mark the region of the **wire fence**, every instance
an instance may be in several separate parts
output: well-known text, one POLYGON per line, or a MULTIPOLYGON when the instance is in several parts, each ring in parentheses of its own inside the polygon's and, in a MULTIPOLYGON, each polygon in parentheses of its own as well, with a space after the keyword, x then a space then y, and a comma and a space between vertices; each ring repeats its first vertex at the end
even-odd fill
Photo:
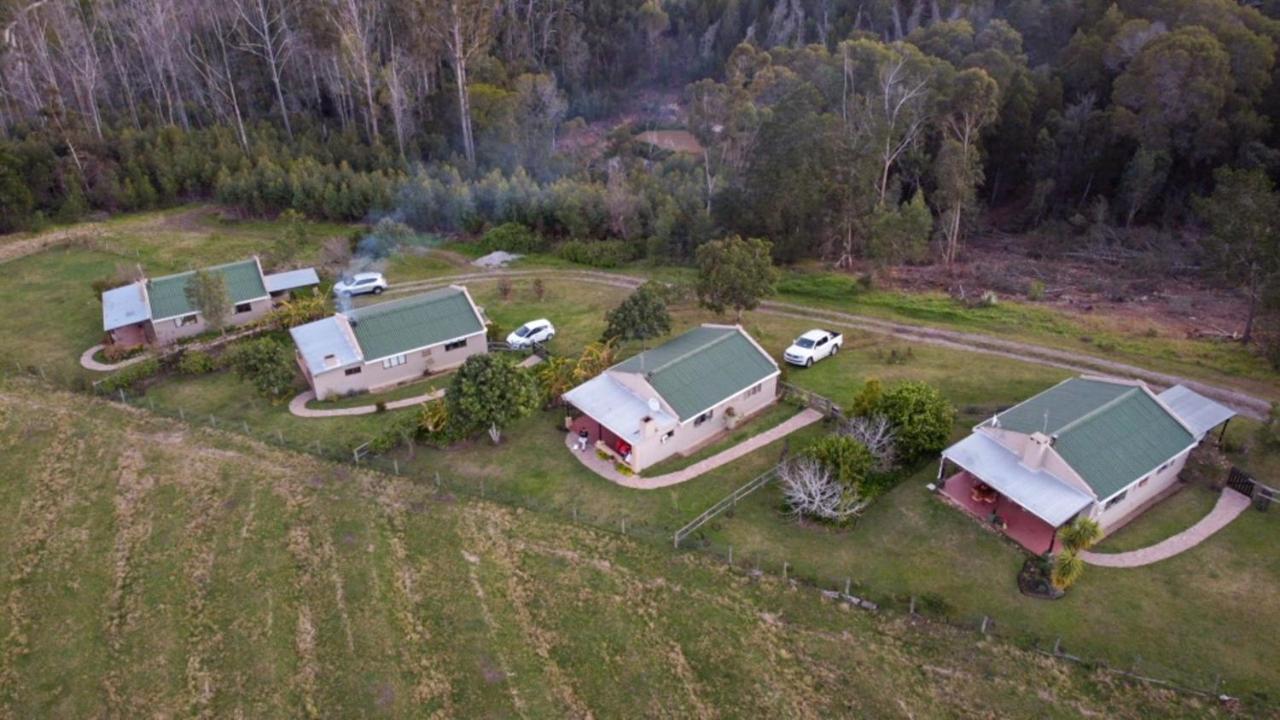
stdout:
POLYGON ((0 377, 20 377, 139 409, 189 425, 236 433, 275 447, 332 462, 405 478, 434 488, 436 494, 471 498, 542 513, 590 529, 624 535, 677 553, 696 552, 715 559, 752 578, 768 578, 811 590, 820 601, 843 604, 870 612, 898 614, 914 622, 933 623, 974 633, 976 637, 997 638, 1049 657, 1132 680, 1201 696, 1249 696, 1252 702, 1271 704, 1264 694, 1224 682, 1220 675, 1187 663, 1174 667, 1137 656, 1120 660, 1087 657, 1072 650, 1061 637, 1026 628, 999 616, 958 611, 944 595, 896 593, 868 585, 853 575, 835 575, 808 558, 796 563, 752 550, 744 551, 717 539, 714 528, 701 526, 684 534, 673 550, 672 537, 683 528, 624 515, 599 516, 583 505, 553 501, 521 493, 482 478, 461 480, 442 468, 427 468, 397 455, 373 453, 367 441, 352 446, 294 437, 276 428, 262 429, 243 419, 230 419, 156 403, 150 396, 120 389, 102 393, 83 375, 9 362, 0 366, 0 377))

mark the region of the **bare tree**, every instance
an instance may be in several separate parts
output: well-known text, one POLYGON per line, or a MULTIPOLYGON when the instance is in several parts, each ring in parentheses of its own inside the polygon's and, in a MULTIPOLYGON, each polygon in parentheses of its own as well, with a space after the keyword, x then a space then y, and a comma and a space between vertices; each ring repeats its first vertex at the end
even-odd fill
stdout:
POLYGON ((241 30, 237 47, 260 58, 266 64, 287 136, 293 137, 288 110, 284 96, 282 78, 286 64, 294 48, 294 37, 290 29, 289 20, 294 8, 294 0, 282 0, 275 2, 268 0, 236 0, 237 26, 241 30))
POLYGON ((329 19, 337 33, 343 61, 347 74, 359 85, 364 96, 366 131, 370 142, 377 144, 380 140, 375 81, 377 61, 375 57, 375 30, 380 7, 378 2, 359 0, 334 0, 329 7, 329 19))
POLYGON ((427 27, 437 36, 448 53, 450 63, 453 67, 458 95, 460 121, 463 138, 464 154, 469 163, 475 163, 475 150, 472 126, 468 73, 469 64, 478 55, 486 50, 492 39, 496 9, 493 0, 427 0, 427 27))
POLYGON ((829 521, 841 522, 859 515, 866 506, 865 502, 852 494, 836 480, 828 468, 816 459, 805 456, 797 456, 787 461, 778 468, 785 500, 791 514, 797 517, 809 517, 829 521))
POLYGON ((838 430, 840 434, 855 439, 864 445, 876 460, 876 469, 881 472, 891 470, 895 460, 895 448, 896 432, 891 422, 883 414, 853 417, 838 430))
POLYGON ((221 10, 212 5, 198 6, 197 12, 205 12, 204 20, 212 37, 207 44, 201 33, 193 33, 191 43, 186 46, 186 53, 191 66, 200 76, 214 95, 221 98, 230 108, 229 114, 234 121, 240 146, 247 152, 249 148, 248 138, 240 105, 236 79, 231 67, 228 52, 228 39, 231 29, 229 21, 223 18, 221 10))

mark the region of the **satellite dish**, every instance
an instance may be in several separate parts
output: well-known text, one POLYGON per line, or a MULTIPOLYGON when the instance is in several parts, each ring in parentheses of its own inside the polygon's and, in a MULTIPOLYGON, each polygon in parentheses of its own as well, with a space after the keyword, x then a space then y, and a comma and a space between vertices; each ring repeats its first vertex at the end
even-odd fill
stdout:
POLYGON ((661 407, 659 402, 657 398, 653 398, 651 397, 648 401, 648 407, 652 412, 656 412, 660 411, 661 407))

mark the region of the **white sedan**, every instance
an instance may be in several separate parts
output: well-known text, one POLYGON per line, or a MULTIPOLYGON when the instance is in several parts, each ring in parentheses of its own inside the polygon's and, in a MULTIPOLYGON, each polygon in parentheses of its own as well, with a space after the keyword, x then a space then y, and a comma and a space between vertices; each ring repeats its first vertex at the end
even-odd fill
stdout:
POLYGON ((364 272, 345 277, 334 285, 333 289, 334 295, 345 296, 351 296, 363 294, 380 294, 390 286, 381 273, 373 272, 364 272))
POLYGON ((555 336, 556 330, 550 321, 546 319, 539 319, 526 323, 508 335, 506 339, 509 346, 515 349, 525 349, 537 344, 546 343, 555 336))

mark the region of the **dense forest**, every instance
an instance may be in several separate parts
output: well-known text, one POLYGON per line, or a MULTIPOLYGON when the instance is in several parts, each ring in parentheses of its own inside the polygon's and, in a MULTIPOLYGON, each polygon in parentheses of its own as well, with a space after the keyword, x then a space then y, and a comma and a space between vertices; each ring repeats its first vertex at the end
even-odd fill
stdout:
POLYGON ((779 261, 951 263, 963 257, 966 239, 985 229, 1041 232, 1048 243, 1145 247, 1192 227, 1220 241, 1189 261, 1229 274, 1258 300, 1265 296, 1278 254, 1259 239, 1242 249, 1238 213, 1276 205, 1271 181, 1280 171, 1280 80, 1276 63, 1280 2, 1217 0, 270 0, 2 0, 0 9, 0 232, 36 228, 49 222, 212 197, 254 215, 294 209, 314 218, 360 220, 391 216, 420 230, 475 231, 514 220, 553 242, 607 243, 585 257, 688 262, 699 243, 727 234, 767 237, 779 261), (697 152, 665 152, 636 141, 635 133, 652 128, 686 128, 697 138, 697 152), (1213 192, 1232 181, 1238 192, 1213 192))

